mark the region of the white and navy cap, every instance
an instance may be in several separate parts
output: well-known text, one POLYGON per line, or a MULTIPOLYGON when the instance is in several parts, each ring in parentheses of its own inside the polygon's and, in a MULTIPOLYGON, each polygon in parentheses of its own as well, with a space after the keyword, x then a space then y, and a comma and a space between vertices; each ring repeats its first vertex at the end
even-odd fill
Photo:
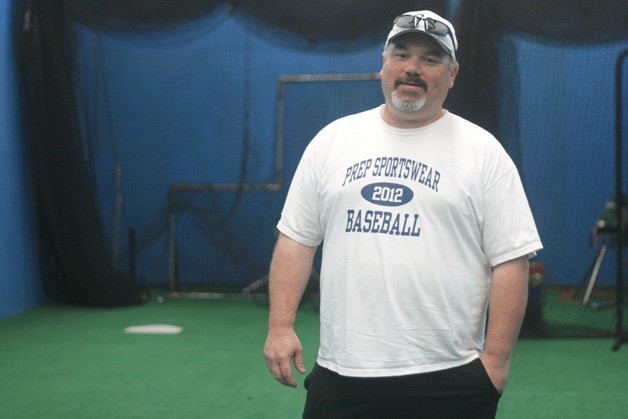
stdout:
POLYGON ((454 26, 447 20, 432 12, 427 10, 404 13, 395 19, 394 25, 387 38, 386 46, 397 37, 406 33, 422 33, 428 35, 438 42, 442 49, 456 61, 455 52, 458 46, 454 26))

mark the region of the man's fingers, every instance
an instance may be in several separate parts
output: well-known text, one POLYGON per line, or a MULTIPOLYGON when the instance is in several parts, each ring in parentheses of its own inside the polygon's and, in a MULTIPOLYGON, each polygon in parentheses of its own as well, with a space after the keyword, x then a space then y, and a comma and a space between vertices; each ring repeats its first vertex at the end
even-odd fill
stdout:
POLYGON ((297 384, 293 376, 290 360, 286 361, 288 362, 282 362, 280 365, 281 371, 281 375, 283 380, 282 383, 288 386, 292 387, 296 387, 298 385, 297 384))
MULTIPOLYGON (((297 383, 294 377, 291 366, 290 359, 287 360, 275 362, 268 360, 267 363, 267 367, 276 380, 287 386, 296 387, 297 383)), ((295 354, 294 361, 296 369, 302 374, 306 371, 301 353, 295 354)))
POLYGON ((282 379, 281 370, 278 365, 267 359, 267 367, 270 372, 274 377, 278 381, 282 382, 282 379))
POLYGON ((302 351, 297 351, 294 356, 294 363, 297 370, 303 375, 306 371, 302 354, 302 351))
POLYGON ((293 377, 290 365, 290 359, 284 362, 280 361, 274 361, 267 358, 267 366, 269 370, 274 377, 278 381, 282 384, 287 386, 296 387, 296 382, 293 377))

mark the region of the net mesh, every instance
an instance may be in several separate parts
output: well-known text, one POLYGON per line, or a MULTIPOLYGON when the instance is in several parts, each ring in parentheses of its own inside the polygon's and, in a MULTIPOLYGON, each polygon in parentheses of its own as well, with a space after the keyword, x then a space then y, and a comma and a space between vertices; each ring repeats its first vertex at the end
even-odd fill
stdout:
MULTIPOLYGON (((100 16, 94 2, 65 2, 69 12, 72 94, 76 104, 83 158, 88 167, 106 239, 119 269, 129 269, 140 284, 150 287, 239 290, 266 275, 276 237, 275 228, 291 178, 303 150, 319 129, 338 117, 378 106, 383 101, 376 73, 381 69, 381 52, 390 19, 403 11, 425 7, 411 2, 395 2, 386 19, 352 17, 359 25, 351 30, 340 12, 326 32, 322 16, 334 7, 324 2, 290 19, 289 10, 270 1, 265 12, 256 2, 186 2, 176 21, 146 18, 139 2, 116 2, 127 14, 116 17, 112 7, 100 16), (319 25, 302 25, 315 12, 319 25)), ((611 242, 599 269, 589 304, 581 304, 600 242, 592 243, 592 230, 605 202, 614 194, 616 61, 627 47, 624 9, 611 0, 596 9, 595 21, 606 25, 582 25, 586 2, 575 1, 567 14, 544 2, 512 2, 515 12, 499 2, 433 1, 428 5, 454 22, 459 30, 461 73, 446 107, 494 132, 518 166, 545 248, 534 261, 544 263, 543 282, 532 287, 526 332, 567 337, 609 334, 613 326, 613 309, 603 308, 616 297, 614 286, 617 249, 611 242), (539 19, 539 3, 545 18, 539 19)), ((362 12, 383 13, 374 3, 362 12)), ((352 2, 340 2, 344 8, 356 7, 352 2)), ((167 3, 154 2, 153 12, 167 3)), ((621 110, 621 121, 627 122, 626 110, 621 110)))

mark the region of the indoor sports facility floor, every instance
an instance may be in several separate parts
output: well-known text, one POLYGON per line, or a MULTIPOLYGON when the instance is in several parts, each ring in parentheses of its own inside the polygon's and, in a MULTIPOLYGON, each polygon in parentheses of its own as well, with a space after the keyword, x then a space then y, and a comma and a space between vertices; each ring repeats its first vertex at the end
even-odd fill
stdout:
MULTIPOLYGON (((303 376, 298 377, 299 386, 295 389, 280 386, 267 372, 263 355, 263 348, 267 325, 267 307, 258 301, 247 299, 210 300, 170 299, 153 293, 148 304, 116 309, 79 308, 54 305, 43 306, 0 320, 0 418, 263 418, 276 419, 300 417, 304 401, 303 376), (182 331, 166 328, 163 334, 124 333, 128 327, 149 325, 178 326, 182 331)), ((628 345, 612 352, 613 339, 605 337, 580 339, 523 338, 519 341, 513 360, 510 381, 499 407, 498 418, 628 418, 628 345)), ((299 310, 297 329, 303 345, 306 364, 310 369, 315 360, 318 341, 318 315, 315 304, 306 301, 299 310)), ((607 311, 599 321, 608 323, 611 313, 607 311)))

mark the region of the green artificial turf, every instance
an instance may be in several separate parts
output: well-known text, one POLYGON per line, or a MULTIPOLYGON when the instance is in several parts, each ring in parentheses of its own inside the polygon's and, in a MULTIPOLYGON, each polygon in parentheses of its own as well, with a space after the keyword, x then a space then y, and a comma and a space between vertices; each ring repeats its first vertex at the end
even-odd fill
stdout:
MULTIPOLYGON (((304 401, 303 376, 298 377, 299 387, 295 389, 280 386, 267 371, 262 353, 267 327, 267 307, 255 300, 194 300, 170 299, 158 304, 154 296, 146 305, 115 309, 97 309, 55 306, 42 306, 0 321, 0 418, 300 418, 304 401), (124 333, 125 327, 148 324, 167 324, 183 327, 183 333, 175 335, 141 335, 124 333)), ((524 339, 519 342, 512 365, 510 382, 500 404, 498 418, 628 418, 628 346, 611 352, 612 339, 593 339, 524 339)), ((306 303, 300 309, 297 322, 297 331, 304 347, 304 356, 309 369, 315 361, 318 342, 318 315, 314 304, 306 303)))

